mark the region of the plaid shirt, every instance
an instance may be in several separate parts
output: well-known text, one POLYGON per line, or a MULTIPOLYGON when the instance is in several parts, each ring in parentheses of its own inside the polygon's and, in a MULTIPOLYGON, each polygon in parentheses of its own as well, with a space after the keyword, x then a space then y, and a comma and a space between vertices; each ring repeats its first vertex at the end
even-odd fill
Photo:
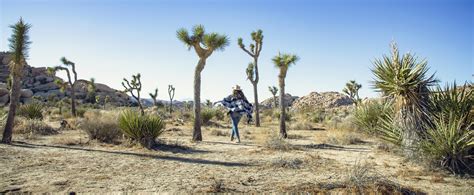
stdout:
POLYGON ((248 119, 250 120, 252 118, 253 106, 253 105, 248 102, 249 101, 244 98, 240 99, 231 95, 216 103, 220 103, 229 110, 229 113, 234 112, 236 112, 242 115, 245 114, 246 114, 248 119))

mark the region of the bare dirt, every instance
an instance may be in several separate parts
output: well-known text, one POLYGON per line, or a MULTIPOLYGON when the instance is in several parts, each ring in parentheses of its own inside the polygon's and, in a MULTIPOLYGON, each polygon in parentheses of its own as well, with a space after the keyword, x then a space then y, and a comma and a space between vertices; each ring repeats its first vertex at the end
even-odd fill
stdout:
POLYGON ((231 142, 228 136, 216 135, 216 131, 228 134, 229 129, 209 127, 204 128, 204 141, 197 143, 191 142, 191 126, 168 127, 168 131, 159 139, 162 144, 155 150, 148 150, 138 146, 105 144, 89 140, 86 134, 80 130, 61 131, 59 135, 41 136, 34 139, 24 139, 17 135, 13 145, 0 145, 0 192, 67 192, 88 193, 121 192, 168 192, 172 193, 209 192, 337 192, 346 187, 345 183, 357 165, 363 164, 370 168, 371 173, 383 180, 393 182, 397 187, 425 193, 460 193, 473 194, 474 179, 456 177, 442 171, 430 171, 401 157, 394 153, 381 150, 376 139, 357 134, 361 140, 354 144, 335 144, 325 143, 331 135, 336 134, 335 130, 327 130, 320 128, 313 130, 291 130, 289 142, 293 148, 286 150, 274 150, 266 147, 266 141, 276 130, 276 124, 269 123, 260 128, 256 128, 243 125, 241 129, 242 143, 231 142))

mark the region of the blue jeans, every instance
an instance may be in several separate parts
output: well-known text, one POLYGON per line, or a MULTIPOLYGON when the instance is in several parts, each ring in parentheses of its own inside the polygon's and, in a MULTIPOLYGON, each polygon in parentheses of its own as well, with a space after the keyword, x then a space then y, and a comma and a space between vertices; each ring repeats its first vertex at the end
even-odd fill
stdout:
POLYGON ((239 142, 240 140, 240 138, 238 128, 238 124, 242 116, 240 113, 235 112, 231 112, 230 115, 232 123, 232 131, 231 140, 233 140, 234 136, 236 136, 239 142))

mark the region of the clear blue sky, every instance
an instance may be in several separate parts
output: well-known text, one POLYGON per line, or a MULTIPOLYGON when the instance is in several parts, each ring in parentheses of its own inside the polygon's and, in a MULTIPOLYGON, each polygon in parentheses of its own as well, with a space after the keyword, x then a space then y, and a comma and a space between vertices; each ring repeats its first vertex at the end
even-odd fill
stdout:
POLYGON ((248 97, 252 97, 251 83, 245 79, 245 69, 251 58, 237 47, 237 38, 241 36, 248 45, 251 30, 262 29, 265 37, 260 62, 261 80, 259 84, 260 100, 271 96, 267 89, 269 85, 277 85, 277 72, 270 59, 280 51, 295 53, 302 59, 289 70, 287 78, 287 92, 301 97, 312 91, 340 91, 348 80, 354 79, 363 84, 361 96, 377 96, 370 85, 372 60, 389 52, 389 44, 393 39, 398 43, 402 52, 414 52, 419 56, 428 60, 432 72, 437 72, 437 77, 444 82, 456 80, 460 83, 471 80, 474 72, 473 52, 473 2, 466 0, 403 0, 399 1, 389 0, 342 1, 294 0, 281 1, 271 0, 203 0, 199 1, 169 0, 66 0, 0 0, 0 50, 8 50, 7 40, 11 33, 8 25, 13 24, 21 17, 33 25, 31 32, 31 46, 29 64, 35 66, 50 66, 59 64, 60 57, 65 56, 77 64, 80 78, 88 79, 93 76, 97 81, 121 90, 121 79, 138 72, 142 73, 145 95, 158 86, 160 99, 167 99, 167 84, 173 84, 176 88, 176 99, 188 99, 192 97, 193 71, 198 58, 193 51, 189 51, 176 37, 176 30, 181 27, 190 28, 196 24, 203 24, 208 32, 226 33, 232 42, 223 52, 216 52, 210 57, 202 74, 202 99, 217 100, 227 95, 233 85, 240 84, 248 97))

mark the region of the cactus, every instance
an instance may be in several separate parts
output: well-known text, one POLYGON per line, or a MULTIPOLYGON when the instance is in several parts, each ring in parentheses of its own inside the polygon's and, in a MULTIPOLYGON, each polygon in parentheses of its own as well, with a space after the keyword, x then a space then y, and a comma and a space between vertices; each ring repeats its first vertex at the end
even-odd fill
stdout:
POLYGON ((137 75, 132 75, 132 79, 130 83, 126 78, 123 79, 122 86, 126 89, 123 91, 128 92, 133 96, 131 97, 135 98, 139 106, 141 113, 141 115, 145 115, 140 96, 140 93, 142 88, 141 77, 140 73, 135 74, 137 75))
POLYGON ((275 86, 269 86, 269 88, 268 86, 269 90, 273 96, 274 109, 275 108, 277 107, 277 100, 276 95, 278 91, 278 88, 275 86))
POLYGON ((157 100, 158 92, 158 88, 156 88, 154 92, 155 93, 149 93, 149 94, 153 101, 153 106, 157 107, 157 100))
POLYGON ((59 85, 63 92, 66 88, 68 84, 71 90, 71 111, 73 116, 75 117, 76 115, 75 93, 75 86, 77 79, 77 73, 75 67, 75 63, 68 60, 64 57, 62 57, 60 61, 64 64, 62 65, 48 68, 48 72, 51 74, 55 74, 58 71, 65 71, 67 75, 68 81, 67 83, 61 82, 63 81, 57 80, 55 81, 57 85, 59 85), (71 66, 71 70, 74 76, 75 77, 71 78, 70 70, 67 68, 71 66))
POLYGON ((168 92, 170 99, 170 103, 169 110, 170 114, 172 114, 172 110, 173 100, 175 93, 175 87, 174 89, 173 85, 169 85, 168 88, 168 92))
POLYGON ((258 90, 257 86, 259 81, 258 62, 258 60, 262 48, 263 38, 262 30, 258 30, 251 33, 251 38, 255 42, 249 45, 249 50, 247 49, 243 43, 243 39, 241 38, 238 39, 238 44, 241 49, 246 53, 253 58, 253 62, 248 64, 248 66, 246 70, 247 78, 251 83, 253 85, 254 95, 255 119, 255 126, 260 127, 259 105, 258 96, 258 90))
POLYGON ((205 67, 207 58, 215 51, 223 50, 229 44, 229 40, 227 36, 216 33, 205 33, 205 28, 201 25, 195 25, 192 30, 193 34, 194 35, 190 36, 187 30, 182 28, 177 31, 177 38, 185 44, 189 49, 194 48, 195 51, 199 58, 198 64, 195 69, 194 82, 194 118, 195 116, 193 131, 193 141, 202 141, 201 124, 201 101, 200 97, 201 83, 201 73, 205 67))

